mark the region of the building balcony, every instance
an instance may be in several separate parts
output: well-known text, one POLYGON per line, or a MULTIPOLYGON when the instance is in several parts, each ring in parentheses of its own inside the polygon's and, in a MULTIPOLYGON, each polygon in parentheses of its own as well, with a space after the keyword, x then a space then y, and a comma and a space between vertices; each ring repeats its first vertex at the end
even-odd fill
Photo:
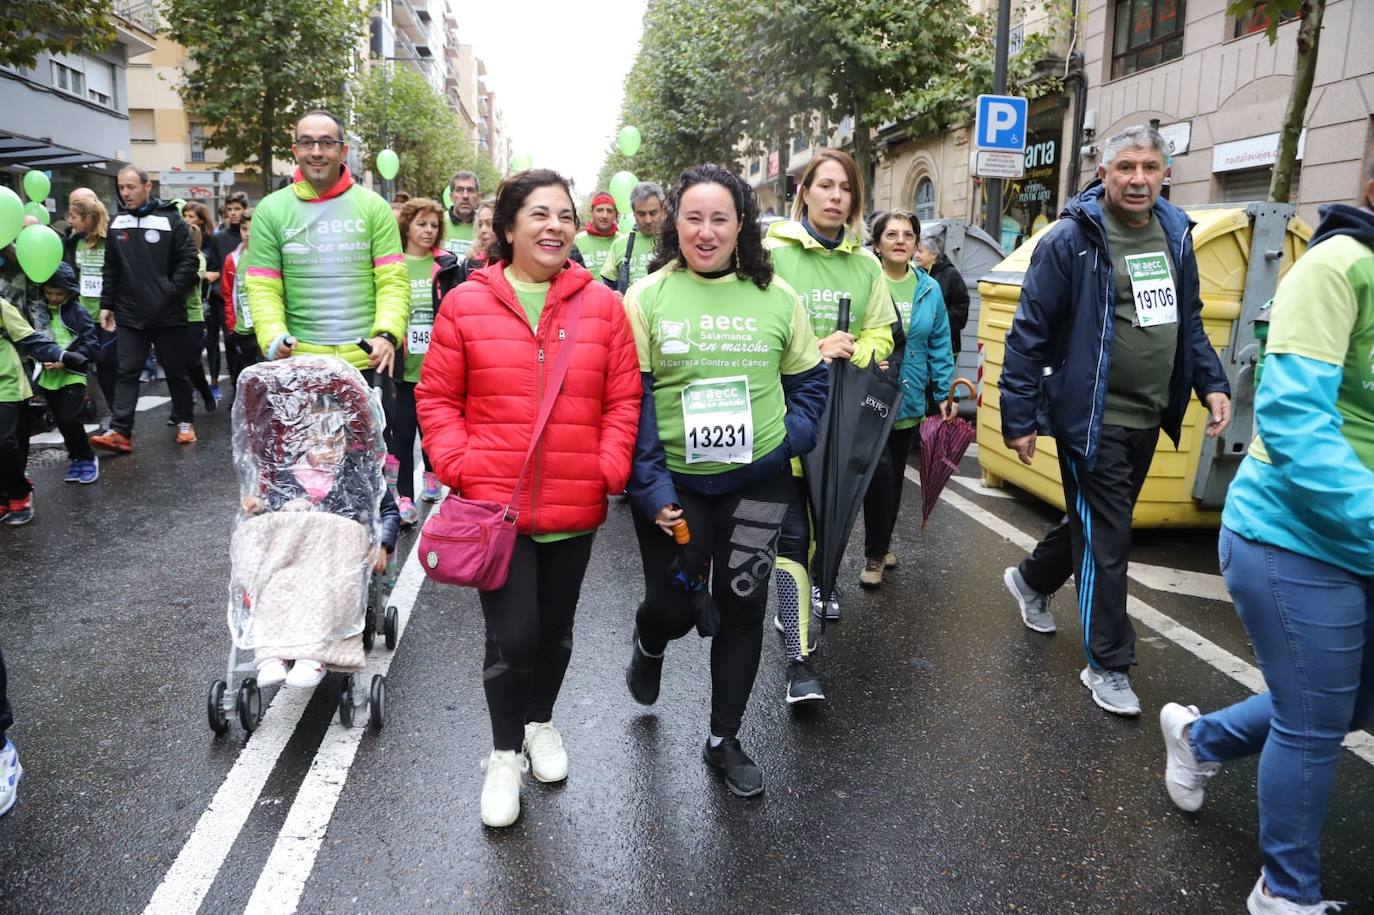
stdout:
POLYGON ((421 19, 418 12, 410 0, 393 0, 393 22, 399 34, 403 34, 413 42, 426 41, 428 26, 426 22, 421 19))

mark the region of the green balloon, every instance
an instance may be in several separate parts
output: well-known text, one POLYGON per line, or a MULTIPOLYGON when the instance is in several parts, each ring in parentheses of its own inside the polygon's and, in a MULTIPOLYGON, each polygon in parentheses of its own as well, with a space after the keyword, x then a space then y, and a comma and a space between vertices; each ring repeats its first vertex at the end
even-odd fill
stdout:
POLYGON ((62 260, 63 250, 61 238, 50 227, 30 225, 21 232, 15 245, 17 259, 25 274, 35 283, 42 283, 52 277, 62 260))
POLYGON ((51 217, 47 209, 41 202, 31 201, 23 205, 23 211, 25 216, 32 216, 39 220, 40 224, 44 226, 50 225, 51 217))
POLYGON ((442 201, 446 209, 452 208, 453 204, 450 187, 446 187, 443 192, 442 197, 442 201))
POLYGON ((512 172, 517 172, 529 170, 533 165, 533 160, 531 155, 527 153, 519 153, 512 157, 511 162, 511 168, 512 172))
POLYGON ((631 212, 630 196, 633 189, 639 182, 638 178, 632 173, 623 170, 616 173, 611 179, 609 185, 609 190, 616 202, 618 210, 622 213, 627 213, 631 212))
POLYGON ((638 128, 631 126, 625 126, 619 132, 617 140, 619 151, 627 157, 633 157, 642 146, 642 136, 638 128))
POLYGON ((35 169, 27 172, 23 179, 23 188, 29 200, 39 202, 46 200, 51 187, 50 180, 44 172, 35 169))
POLYGON ((23 202, 15 192, 7 187, 0 186, 0 248, 7 246, 15 240, 23 228, 23 219, 25 214, 23 202))
POLYGON ((392 149, 385 149, 377 153, 376 162, 377 170, 385 180, 393 179, 399 171, 400 163, 398 155, 392 149))

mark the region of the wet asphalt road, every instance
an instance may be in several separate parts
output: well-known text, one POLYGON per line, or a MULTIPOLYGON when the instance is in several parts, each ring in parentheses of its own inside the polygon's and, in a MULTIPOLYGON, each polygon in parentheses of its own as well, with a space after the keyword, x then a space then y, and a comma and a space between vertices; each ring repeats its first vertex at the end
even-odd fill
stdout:
MULTIPOLYGON (((707 644, 692 635, 670 647, 659 705, 647 710, 631 702, 621 678, 641 577, 627 507, 617 503, 598 539, 580 605, 574 659, 555 715, 572 762, 566 785, 525 784, 521 821, 500 833, 482 828, 475 811, 489 735, 481 689, 482 624, 474 594, 424 583, 390 672, 387 727, 364 734, 298 903, 299 912, 592 912, 1239 913, 1258 870, 1255 761, 1234 764, 1211 783, 1204 811, 1191 817, 1174 810, 1162 787, 1163 752, 1154 715, 1170 699, 1213 708, 1246 695, 1241 685, 1142 626, 1136 684, 1146 710, 1138 722, 1109 717, 1092 705, 1076 677, 1083 661, 1070 597, 1059 598, 1060 633, 1048 638, 1023 629, 999 578, 1021 549, 946 503, 920 532, 916 489, 909 485, 896 550, 902 564, 877 593, 845 588, 845 619, 826 634, 818 661, 830 701, 798 712, 785 707, 780 639, 771 628, 741 741, 767 770, 767 793, 749 802, 732 798, 700 761, 708 704, 707 644)), ((36 453, 37 520, 23 529, 0 528, 4 592, 0 622, 18 723, 12 732, 26 769, 19 805, 0 822, 0 912, 142 912, 246 744, 241 729, 216 739, 205 724, 204 693, 225 665, 227 545, 236 494, 225 409, 199 422, 200 444, 177 449, 162 406, 139 415, 136 456, 105 460, 98 486, 63 485, 56 453, 36 453)), ((332 677, 311 700, 206 894, 201 912, 243 912, 327 730, 338 729, 332 677)), ((1350 912, 1374 912, 1370 816, 1374 769, 1343 752, 1324 845, 1326 897, 1351 901, 1350 912)), ((1230 604, 1149 590, 1133 582, 1131 593, 1242 658, 1252 659, 1230 604)), ((1140 533, 1135 558, 1158 565, 1216 573, 1213 534, 1140 533)), ((1053 520, 1051 511, 1025 496, 1011 500, 955 491, 1034 536, 1053 520)), ((845 575, 852 581, 861 562, 855 539, 845 575)))

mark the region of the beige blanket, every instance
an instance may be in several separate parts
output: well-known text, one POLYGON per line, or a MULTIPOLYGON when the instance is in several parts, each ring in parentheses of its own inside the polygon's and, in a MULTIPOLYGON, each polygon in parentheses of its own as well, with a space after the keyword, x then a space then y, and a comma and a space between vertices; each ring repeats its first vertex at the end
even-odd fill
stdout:
POLYGON ((319 661, 336 670, 359 671, 365 663, 361 634, 366 597, 366 568, 369 551, 368 531, 357 521, 324 512, 287 510, 262 514, 243 521, 234 532, 231 543, 233 585, 248 595, 249 618, 238 623, 239 647, 252 648, 259 664, 269 658, 319 661))

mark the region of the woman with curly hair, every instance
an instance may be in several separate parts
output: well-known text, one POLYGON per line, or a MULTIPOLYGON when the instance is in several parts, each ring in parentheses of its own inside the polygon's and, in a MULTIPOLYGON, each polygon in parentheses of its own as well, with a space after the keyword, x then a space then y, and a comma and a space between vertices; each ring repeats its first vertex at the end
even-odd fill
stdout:
POLYGON ((750 797, 764 790, 762 769, 743 751, 737 736, 760 661, 763 619, 778 535, 792 491, 788 460, 814 447, 829 384, 808 316, 790 286, 775 277, 761 238, 756 200, 747 184, 724 168, 707 163, 685 171, 668 200, 668 214, 648 276, 628 288, 624 303, 634 333, 644 392, 629 492, 645 576, 645 598, 639 606, 627 682, 634 699, 647 706, 656 702, 666 647, 694 627, 714 637, 711 652, 712 703, 705 758, 737 796, 750 797), (708 580, 719 617, 714 627, 699 614, 708 580))

